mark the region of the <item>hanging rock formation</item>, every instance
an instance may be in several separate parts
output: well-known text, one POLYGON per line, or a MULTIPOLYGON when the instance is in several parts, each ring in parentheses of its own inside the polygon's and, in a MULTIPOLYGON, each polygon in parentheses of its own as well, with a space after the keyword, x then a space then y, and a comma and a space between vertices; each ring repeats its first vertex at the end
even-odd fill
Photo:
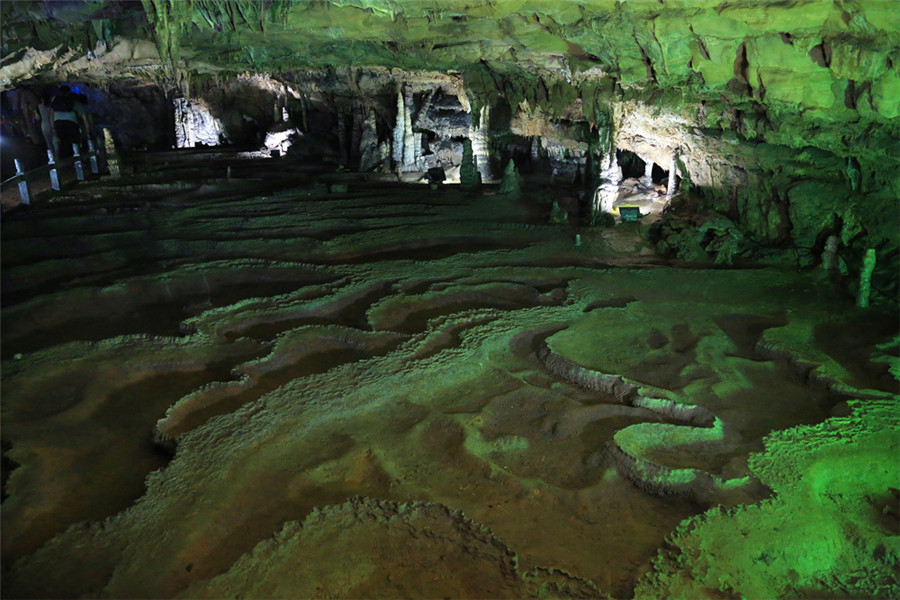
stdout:
POLYGON ((202 105, 185 98, 177 98, 173 100, 175 112, 176 133, 177 147, 182 148, 192 148, 200 144, 211 146, 220 145, 224 140, 224 132, 221 122, 210 114, 209 110, 202 105))

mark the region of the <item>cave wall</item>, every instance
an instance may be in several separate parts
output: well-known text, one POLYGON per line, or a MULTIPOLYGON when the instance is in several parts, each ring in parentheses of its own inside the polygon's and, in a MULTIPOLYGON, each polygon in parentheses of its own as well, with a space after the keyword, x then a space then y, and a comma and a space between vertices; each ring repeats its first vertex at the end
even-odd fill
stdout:
POLYGON ((141 134, 122 134, 125 147, 162 147, 170 133, 151 134, 135 104, 148 107, 148 120, 169 114, 162 96, 200 97, 223 124, 228 142, 258 143, 260 133, 280 126, 277 105, 283 104, 307 138, 305 157, 319 155, 337 163, 378 168, 386 142, 404 141, 405 154, 390 161, 391 170, 412 170, 460 160, 463 139, 481 138, 479 167, 499 173, 508 158, 517 157, 532 176, 560 173, 570 182, 581 169, 594 186, 611 175, 607 158, 616 148, 630 151, 669 170, 675 157, 683 189, 700 210, 719 215, 740 230, 748 249, 780 249, 795 253, 800 267, 814 263, 827 235, 837 235, 846 253, 846 269, 853 272, 864 248, 876 248, 882 269, 898 262, 897 201, 900 187, 900 12, 889 2, 860 2, 855 0, 735 3, 722 0, 600 0, 583 4, 553 0, 444 2, 349 0, 338 2, 278 2, 236 6, 225 2, 169 3, 152 0, 142 3, 2 3, 4 42, 0 89, 26 82, 141 80, 167 92, 140 99, 138 89, 120 93, 121 114, 134 115, 141 134), (415 122, 398 137, 398 94, 415 122), (428 105, 439 86, 444 105, 428 105), (479 129, 483 113, 490 122, 479 129))

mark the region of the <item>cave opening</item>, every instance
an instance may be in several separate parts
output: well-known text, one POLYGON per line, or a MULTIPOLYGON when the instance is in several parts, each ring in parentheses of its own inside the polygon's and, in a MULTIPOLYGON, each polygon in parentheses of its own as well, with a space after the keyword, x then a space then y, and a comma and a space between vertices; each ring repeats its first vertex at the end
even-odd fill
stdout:
POLYGON ((652 171, 652 181, 655 183, 667 183, 668 179, 669 171, 664 169, 658 164, 654 163, 652 171))
POLYGON ((623 149, 616 149, 616 160, 618 165, 622 172, 623 179, 634 178, 636 179, 644 176, 646 167, 646 162, 642 158, 632 151, 623 149))

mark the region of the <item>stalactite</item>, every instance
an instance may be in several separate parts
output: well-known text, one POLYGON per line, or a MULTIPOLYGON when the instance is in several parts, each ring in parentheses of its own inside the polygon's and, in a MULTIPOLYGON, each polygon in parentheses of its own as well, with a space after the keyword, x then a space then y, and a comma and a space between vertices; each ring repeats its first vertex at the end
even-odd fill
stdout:
POLYGON ((192 3, 181 0, 141 0, 148 20, 153 27, 156 39, 157 48, 165 67, 169 80, 179 83, 180 39, 185 26, 191 23, 192 3))
POLYGON ((421 143, 418 135, 413 132, 413 123, 412 114, 413 98, 412 91, 408 88, 398 90, 397 107, 397 118, 393 133, 393 156, 396 172, 409 172, 418 170, 418 161, 421 143))

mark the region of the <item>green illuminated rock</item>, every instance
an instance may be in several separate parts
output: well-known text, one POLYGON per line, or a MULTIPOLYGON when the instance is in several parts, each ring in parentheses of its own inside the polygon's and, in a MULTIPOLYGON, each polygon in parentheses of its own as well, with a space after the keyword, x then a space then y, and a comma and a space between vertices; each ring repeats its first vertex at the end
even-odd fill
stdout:
POLYGON ((464 142, 462 158, 462 163, 460 169, 460 184, 462 189, 469 190, 477 189, 481 182, 481 178, 473 152, 471 140, 467 138, 464 142))

